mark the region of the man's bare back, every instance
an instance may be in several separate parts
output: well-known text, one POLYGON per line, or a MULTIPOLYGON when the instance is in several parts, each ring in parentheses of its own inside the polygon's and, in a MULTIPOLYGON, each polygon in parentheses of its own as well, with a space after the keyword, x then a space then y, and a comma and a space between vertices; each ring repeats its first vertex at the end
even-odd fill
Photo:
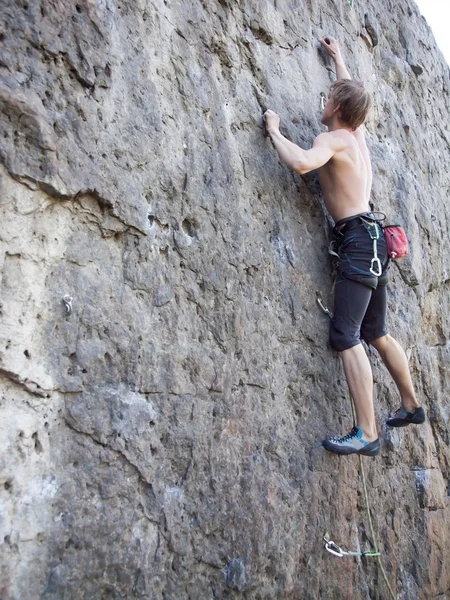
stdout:
POLYGON ((295 171, 302 174, 318 168, 319 178, 327 210, 335 221, 370 210, 369 203, 372 180, 372 173, 369 153, 366 145, 364 133, 360 127, 353 131, 340 125, 333 102, 329 98, 321 121, 328 126, 330 130, 317 136, 310 150, 303 150, 285 138, 279 131, 279 118, 277 114, 269 110, 264 115, 267 128, 282 160, 295 171))
POLYGON ((326 207, 335 222, 347 217, 370 210, 369 204, 372 176, 370 159, 363 132, 359 128, 353 132, 343 129, 323 134, 321 136, 329 136, 333 138, 331 142, 333 146, 337 145, 339 149, 328 162, 318 169, 318 175, 326 207))

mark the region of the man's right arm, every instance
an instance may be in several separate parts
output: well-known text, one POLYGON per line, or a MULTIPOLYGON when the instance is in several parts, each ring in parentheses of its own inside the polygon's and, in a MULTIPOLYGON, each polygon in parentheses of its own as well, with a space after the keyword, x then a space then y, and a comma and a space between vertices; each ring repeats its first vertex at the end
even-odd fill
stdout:
POLYGON ((339 81, 339 79, 352 79, 346 67, 341 53, 339 44, 337 40, 333 38, 327 37, 319 40, 320 42, 327 52, 333 59, 335 63, 336 73, 336 77, 339 81))
POLYGON ((281 134, 279 130, 279 116, 273 111, 269 109, 264 113, 263 118, 266 125, 266 129, 270 136, 273 142, 281 160, 291 169, 300 174, 304 174, 319 168, 328 162, 341 148, 339 142, 333 134, 329 133, 322 133, 314 140, 313 147, 309 150, 305 150, 290 141, 281 134))

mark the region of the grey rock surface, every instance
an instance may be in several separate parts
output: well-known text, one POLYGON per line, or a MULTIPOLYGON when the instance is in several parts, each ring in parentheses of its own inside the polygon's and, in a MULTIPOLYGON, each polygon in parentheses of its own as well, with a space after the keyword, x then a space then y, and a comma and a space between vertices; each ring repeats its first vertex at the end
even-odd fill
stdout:
POLYGON ((400 403, 390 377, 373 352, 376 414, 384 447, 379 459, 364 459, 375 528, 386 572, 399 600, 450 598, 449 420, 450 416, 450 213, 448 205, 450 182, 450 72, 413 0, 373 2, 216 0, 161 0, 1 1, 0 73, 0 433, 0 597, 14 600, 147 598, 153 600, 265 599, 385 599, 389 597, 376 561, 334 557, 324 550, 322 538, 326 530, 342 548, 369 550, 370 540, 357 459, 331 456, 320 447, 323 436, 351 429, 350 406, 339 357, 328 348, 328 321, 315 300, 320 293, 329 303, 332 279, 327 254, 329 227, 315 174, 297 176, 281 164, 263 128, 261 114, 269 106, 281 115, 283 133, 305 148, 320 131, 320 95, 335 78, 330 61, 319 49, 318 38, 329 34, 341 40, 350 72, 372 90, 375 106, 366 130, 374 168, 373 205, 407 229, 411 255, 391 267, 389 329, 407 350, 417 392, 430 418, 423 427, 386 430, 383 419, 400 403), (72 311, 68 315, 62 298, 72 297, 72 311))

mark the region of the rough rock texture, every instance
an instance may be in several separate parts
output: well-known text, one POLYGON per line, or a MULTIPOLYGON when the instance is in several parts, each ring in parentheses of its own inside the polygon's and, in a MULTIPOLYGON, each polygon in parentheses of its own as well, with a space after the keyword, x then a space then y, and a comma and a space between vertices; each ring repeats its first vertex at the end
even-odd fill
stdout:
POLYGON ((450 187, 449 70, 413 0, 346 1, 322 0, 188 0, 181 2, 141 0, 1 0, 0 106, 1 213, 0 440, 1 453, 0 594, 4 599, 91 599, 146 598, 154 600, 265 599, 388 599, 376 561, 334 557, 323 549, 324 530, 345 549, 371 548, 356 457, 331 457, 319 445, 324 434, 348 431, 352 417, 339 358, 327 345, 327 319, 315 303, 318 292, 328 301, 331 282, 327 253, 329 228, 315 174, 299 177, 281 164, 262 126, 261 113, 269 106, 281 114, 284 133, 306 148, 320 131, 320 95, 333 79, 332 65, 318 48, 319 35, 339 37, 351 73, 370 87, 376 104, 367 130, 374 171, 373 204, 393 222, 403 222, 410 239, 410 257, 391 268, 389 329, 407 349, 416 388, 431 420, 422 427, 388 431, 382 421, 400 402, 387 372, 373 353, 376 412, 384 444, 380 458, 365 461, 375 529, 390 582, 399 600, 450 598, 449 420, 450 416, 450 215, 447 201, 450 187), (62 297, 72 296, 72 312, 67 314, 62 297))

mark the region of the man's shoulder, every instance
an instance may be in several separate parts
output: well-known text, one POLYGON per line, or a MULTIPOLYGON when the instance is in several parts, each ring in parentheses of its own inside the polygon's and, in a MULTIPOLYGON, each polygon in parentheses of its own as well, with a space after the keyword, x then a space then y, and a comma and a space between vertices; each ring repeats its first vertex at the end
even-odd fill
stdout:
POLYGON ((326 146, 332 149, 337 152, 346 148, 352 142, 353 134, 346 130, 336 130, 329 132, 324 132, 320 134, 315 138, 314 145, 321 146, 326 146))
POLYGON ((314 141, 314 145, 321 146, 329 146, 335 143, 335 138, 333 135, 334 132, 322 132, 316 137, 314 141))

